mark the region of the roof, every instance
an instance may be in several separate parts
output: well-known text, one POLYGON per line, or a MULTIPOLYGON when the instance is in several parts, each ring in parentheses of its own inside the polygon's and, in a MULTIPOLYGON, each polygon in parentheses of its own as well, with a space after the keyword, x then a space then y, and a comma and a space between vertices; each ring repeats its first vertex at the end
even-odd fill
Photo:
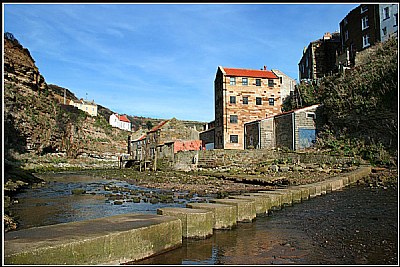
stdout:
POLYGON ((145 134, 144 134, 138 138, 132 141, 135 141, 133 142, 140 141, 146 139, 147 135, 145 134))
POLYGON ((120 121, 122 121, 130 123, 130 120, 125 116, 127 115, 117 115, 120 121))
POLYGON ((272 71, 264 70, 240 69, 242 68, 232 68, 220 67, 223 72, 228 76, 235 76, 250 77, 261 78, 278 79, 278 78, 272 71))
POLYGON ((151 129, 148 133, 156 132, 158 130, 164 126, 169 120, 165 120, 167 121, 163 121, 156 126, 151 129))
POLYGON ((279 117, 277 116, 285 115, 289 114, 294 113, 302 112, 314 109, 314 108, 318 108, 318 107, 323 105, 321 104, 315 104, 313 105, 293 110, 284 112, 276 115, 273 117, 279 117))

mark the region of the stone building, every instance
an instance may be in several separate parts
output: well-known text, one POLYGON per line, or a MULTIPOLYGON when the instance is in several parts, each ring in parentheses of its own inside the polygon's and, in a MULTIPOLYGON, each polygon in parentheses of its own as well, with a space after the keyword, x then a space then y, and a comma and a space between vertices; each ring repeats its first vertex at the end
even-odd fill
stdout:
POLYGON ((246 123, 245 126, 245 149, 263 149, 286 148, 294 151, 313 146, 315 142, 317 133, 321 128, 323 124, 322 109, 322 105, 315 105, 279 114, 269 118, 246 123))
POLYGON ((174 118, 172 119, 163 121, 138 138, 131 141, 131 137, 128 137, 128 152, 130 155, 132 160, 153 162, 161 158, 168 158, 172 160, 174 159, 174 154, 180 151, 198 150, 202 150, 202 143, 199 137, 199 132, 193 127, 187 127, 184 123, 174 118))
POLYGON ((337 72, 336 61, 336 55, 340 45, 340 34, 337 32, 332 33, 327 32, 321 39, 311 42, 303 51, 302 57, 299 63, 299 77, 300 81, 314 81, 325 76, 330 75, 337 72))
POLYGON ((281 113, 281 90, 279 77, 271 71, 268 71, 265 66, 263 70, 228 68, 219 66, 217 70, 216 77, 214 82, 215 94, 215 126, 214 147, 217 149, 244 149, 244 123, 264 118, 281 113))
POLYGON ((317 133, 321 128, 323 124, 322 111, 322 105, 315 104, 311 106, 280 114, 274 117, 275 141, 275 147, 280 148, 285 147, 293 151, 302 149, 313 146, 316 140, 317 133))
POLYGON ((268 118, 251 122, 245 123, 244 129, 245 135, 244 133, 245 141, 245 149, 271 149, 275 148, 275 136, 274 121, 274 117, 270 117, 268 118))

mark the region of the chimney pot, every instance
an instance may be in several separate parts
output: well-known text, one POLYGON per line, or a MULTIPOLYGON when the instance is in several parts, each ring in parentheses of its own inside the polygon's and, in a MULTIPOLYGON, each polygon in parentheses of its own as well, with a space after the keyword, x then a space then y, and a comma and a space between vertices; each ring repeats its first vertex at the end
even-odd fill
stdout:
POLYGON ((265 70, 268 68, 264 65, 263 69, 264 67, 264 71, 265 70))

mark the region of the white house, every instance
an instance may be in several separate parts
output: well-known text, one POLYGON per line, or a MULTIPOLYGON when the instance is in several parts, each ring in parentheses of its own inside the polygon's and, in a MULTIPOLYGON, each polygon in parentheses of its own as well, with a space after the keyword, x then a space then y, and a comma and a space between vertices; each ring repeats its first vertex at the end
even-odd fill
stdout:
POLYGON ((123 130, 131 131, 131 124, 130 120, 125 116, 127 115, 120 115, 116 113, 114 114, 112 114, 109 119, 109 122, 111 126, 119 128, 123 130))

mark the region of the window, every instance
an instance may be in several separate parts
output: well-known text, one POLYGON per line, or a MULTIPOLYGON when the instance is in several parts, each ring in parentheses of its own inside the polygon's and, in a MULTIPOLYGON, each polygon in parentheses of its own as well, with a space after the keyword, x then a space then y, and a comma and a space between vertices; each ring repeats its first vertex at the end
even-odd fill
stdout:
POLYGON ((398 13, 396 13, 395 15, 394 13, 395 22, 394 20, 394 25, 392 26, 397 27, 398 23, 398 13))
POLYGON ((346 18, 344 19, 343 20, 343 25, 346 26, 347 24, 348 23, 346 18))
POLYGON ((347 41, 349 37, 348 29, 347 31, 346 29, 345 34, 345 41, 347 41))
POLYGON ((274 98, 269 98, 269 104, 270 106, 274 106, 274 98))
POLYGON ((383 10, 383 20, 389 19, 390 18, 390 14, 389 7, 385 7, 383 10))
POLYGON ((387 27, 384 27, 382 30, 382 34, 385 36, 387 33, 387 27))
POLYGON ((230 115, 230 123, 238 123, 238 116, 236 115, 230 115))
POLYGON ((314 112, 306 112, 306 118, 310 118, 315 119, 316 116, 314 112))
POLYGON ((230 143, 238 143, 238 135, 230 135, 230 143))
POLYGON ((242 85, 248 85, 248 78, 242 78, 242 85))
POLYGON ((369 39, 370 38, 368 34, 367 34, 363 36, 363 48, 370 46, 369 39))
POLYGON ((230 102, 231 104, 235 104, 236 102, 236 96, 230 96, 230 102))
POLYGON ((366 27, 367 29, 369 25, 368 24, 368 17, 366 16, 362 18, 362 30, 366 29, 366 27))
POLYGON ((273 87, 274 85, 274 81, 272 79, 268 79, 268 85, 269 87, 273 87))
POLYGON ((230 85, 236 85, 236 77, 230 77, 230 85))
POLYGON ((361 6, 361 13, 363 13, 368 10, 368 7, 366 6, 361 6))
POLYGON ((248 97, 243 97, 243 104, 248 104, 248 97))
POLYGON ((262 105, 262 98, 260 97, 256 97, 256 105, 262 105))
POLYGON ((282 77, 279 77, 280 81, 280 85, 281 83, 282 85, 283 81, 282 77))
POLYGON ((256 79, 256 86, 261 86, 261 79, 256 79))

